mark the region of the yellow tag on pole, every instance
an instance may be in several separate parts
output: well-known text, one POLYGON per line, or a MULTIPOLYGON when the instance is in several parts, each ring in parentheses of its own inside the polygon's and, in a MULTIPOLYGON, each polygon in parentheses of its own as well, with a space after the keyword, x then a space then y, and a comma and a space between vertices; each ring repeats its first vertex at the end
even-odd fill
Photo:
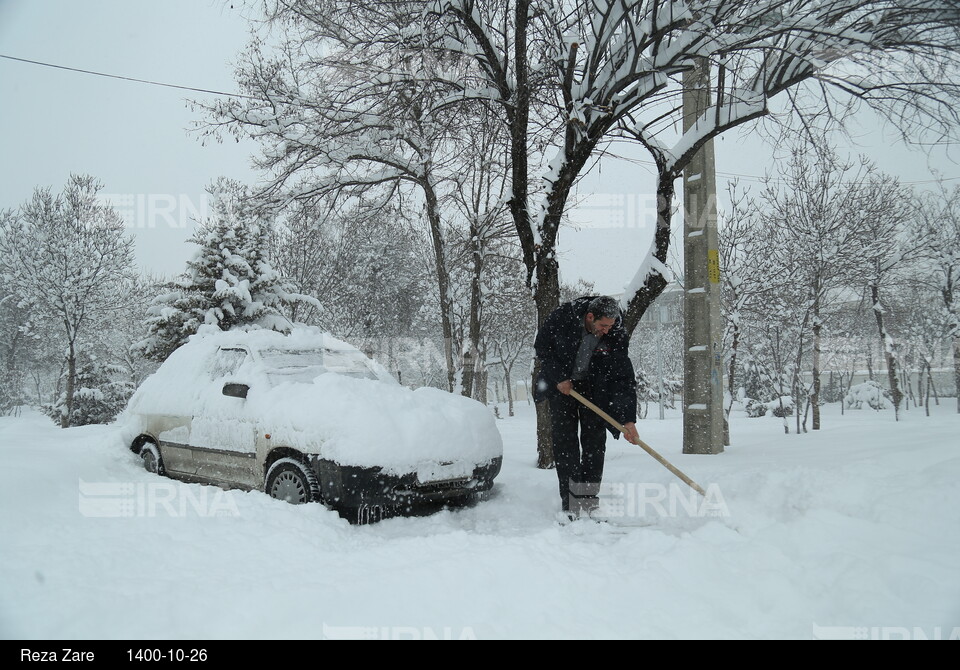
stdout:
POLYGON ((717 249, 708 249, 708 271, 709 281, 712 283, 720 283, 720 273, 719 254, 717 249))

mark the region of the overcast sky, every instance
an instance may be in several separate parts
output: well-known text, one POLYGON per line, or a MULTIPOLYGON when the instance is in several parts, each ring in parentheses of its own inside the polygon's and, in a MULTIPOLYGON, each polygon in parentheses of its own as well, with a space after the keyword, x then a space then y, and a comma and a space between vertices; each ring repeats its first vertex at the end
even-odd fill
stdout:
MULTIPOLYGON (((102 181, 105 194, 117 194, 121 210, 129 208, 138 243, 137 256, 145 269, 163 273, 181 271, 192 246, 184 243, 194 228, 189 221, 180 222, 181 211, 188 215, 202 207, 205 186, 221 175, 248 181, 254 179, 248 159, 252 147, 230 143, 201 145, 199 139, 185 130, 199 117, 187 106, 187 98, 208 98, 205 94, 44 67, 0 58, 0 85, 4 94, 0 112, 0 145, 3 155, 0 177, 0 207, 14 207, 28 199, 37 185, 60 191, 71 173, 89 173, 102 181), (148 220, 135 216, 150 207, 157 214, 148 220)), ((139 79, 228 92, 235 91, 231 62, 247 42, 247 24, 229 4, 215 0, 0 0, 0 54, 139 79)))
MULTIPOLYGON (((70 173, 88 173, 100 179, 137 237, 137 258, 144 270, 168 275, 181 271, 194 246, 185 242, 194 229, 191 217, 203 208, 204 188, 220 175, 252 182, 258 177, 248 168, 253 145, 233 142, 204 145, 186 129, 200 117, 185 102, 190 98, 209 99, 206 94, 91 75, 0 58, 0 151, 0 208, 15 207, 27 200, 38 185, 60 191, 70 173)), ((235 91, 232 64, 248 39, 248 24, 228 0, 0 0, 0 55, 169 84, 228 92, 235 91)), ((650 215, 654 182, 650 165, 606 162, 580 187, 581 205, 573 219, 591 224, 585 230, 564 232, 559 248, 568 279, 577 274, 593 279, 601 292, 616 293, 630 280, 645 251, 652 232, 650 215)), ((889 133, 864 130, 860 150, 877 160, 881 168, 910 183, 932 180, 928 157, 900 146, 889 133)), ((772 165, 770 147, 732 134, 717 142, 718 189, 736 174, 746 176, 743 183, 754 183, 772 165)), ((933 162, 948 178, 960 179, 960 169, 939 149, 933 162)))

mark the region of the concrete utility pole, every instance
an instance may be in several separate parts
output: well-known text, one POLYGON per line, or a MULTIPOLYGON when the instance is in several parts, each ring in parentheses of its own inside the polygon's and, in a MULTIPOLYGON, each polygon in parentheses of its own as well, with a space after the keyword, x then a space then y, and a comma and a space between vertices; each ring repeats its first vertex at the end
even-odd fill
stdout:
MULTIPOLYGON (((720 314, 720 275, 717 230, 716 179, 713 142, 709 141, 699 151, 684 171, 684 374, 683 453, 700 454, 715 454, 724 451, 724 427, 720 314)), ((698 59, 697 67, 683 75, 683 127, 686 132, 710 106, 709 65, 707 59, 698 59)))

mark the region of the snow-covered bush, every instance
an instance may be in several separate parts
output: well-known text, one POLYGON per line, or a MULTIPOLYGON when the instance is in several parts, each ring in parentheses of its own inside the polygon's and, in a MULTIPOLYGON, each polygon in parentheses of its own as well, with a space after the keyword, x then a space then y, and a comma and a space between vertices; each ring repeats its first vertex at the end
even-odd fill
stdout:
POLYGON ((745 406, 745 410, 748 417, 757 418, 766 415, 767 411, 767 405, 760 401, 753 399, 747 399, 745 406))
MULTIPOLYGON (((77 426, 95 424, 110 424, 124 408, 135 390, 134 385, 127 381, 115 381, 110 377, 117 372, 110 366, 106 366, 95 360, 85 360, 76 373, 77 385, 74 393, 73 404, 69 426, 77 426)), ((66 402, 66 396, 64 392, 55 403, 46 405, 40 409, 54 421, 60 425, 66 402)))
POLYGON ((788 396, 782 396, 780 399, 771 401, 767 403, 767 407, 773 416, 781 418, 793 415, 794 405, 792 397, 788 396))
POLYGON ((844 398, 844 404, 846 408, 853 409, 862 409, 865 405, 875 410, 887 409, 893 407, 889 392, 885 389, 877 382, 873 380, 869 380, 851 387, 849 391, 844 398))

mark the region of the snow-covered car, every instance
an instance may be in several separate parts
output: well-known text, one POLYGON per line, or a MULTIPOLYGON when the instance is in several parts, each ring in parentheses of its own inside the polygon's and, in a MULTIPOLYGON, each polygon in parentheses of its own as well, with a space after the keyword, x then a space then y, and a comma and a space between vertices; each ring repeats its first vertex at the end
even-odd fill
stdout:
POLYGON ((136 391, 120 419, 126 444, 141 456, 146 470, 184 481, 266 492, 270 496, 293 503, 322 502, 354 523, 422 508, 418 503, 432 501, 466 501, 491 488, 502 463, 502 440, 492 413, 478 401, 429 387, 412 390, 399 384, 385 369, 356 348, 316 329, 299 329, 287 335, 267 330, 232 331, 197 334, 172 354, 136 391))

